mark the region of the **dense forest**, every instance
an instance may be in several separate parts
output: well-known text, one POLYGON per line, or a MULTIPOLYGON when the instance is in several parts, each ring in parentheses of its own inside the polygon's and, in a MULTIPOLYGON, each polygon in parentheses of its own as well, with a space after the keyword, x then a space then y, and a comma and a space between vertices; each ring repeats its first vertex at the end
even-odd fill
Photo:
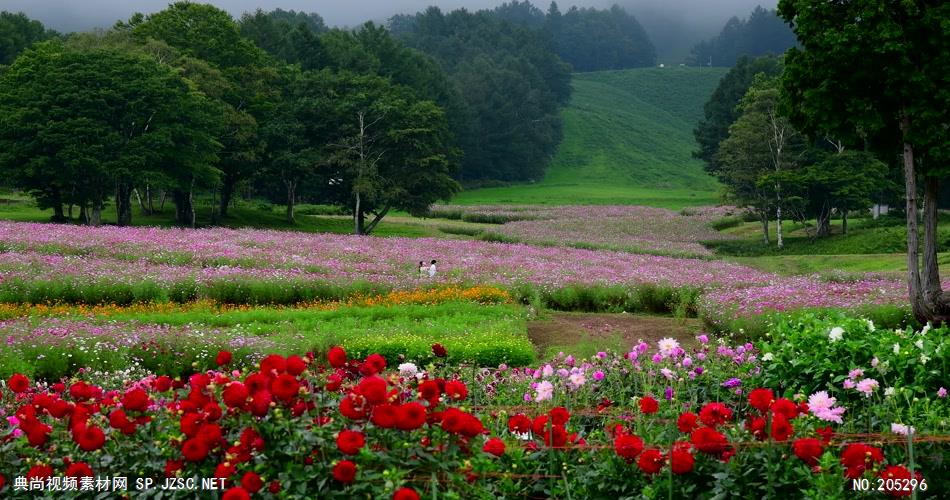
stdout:
POLYGON ((687 64, 729 67, 734 66, 742 56, 754 57, 769 54, 777 55, 796 45, 796 37, 790 28, 777 14, 775 10, 768 10, 758 6, 746 19, 730 18, 718 36, 694 46, 687 60, 687 64))

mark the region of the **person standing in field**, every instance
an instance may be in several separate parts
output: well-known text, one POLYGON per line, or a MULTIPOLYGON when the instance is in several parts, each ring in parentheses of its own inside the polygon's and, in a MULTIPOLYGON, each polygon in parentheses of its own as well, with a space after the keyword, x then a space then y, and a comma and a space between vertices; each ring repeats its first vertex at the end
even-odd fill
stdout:
POLYGON ((428 268, 428 273, 430 278, 434 278, 437 272, 436 264, 436 260, 432 260, 430 265, 428 268))
POLYGON ((419 261, 419 269, 418 267, 419 276, 421 277, 425 276, 428 269, 428 268, 424 263, 423 261, 419 261))

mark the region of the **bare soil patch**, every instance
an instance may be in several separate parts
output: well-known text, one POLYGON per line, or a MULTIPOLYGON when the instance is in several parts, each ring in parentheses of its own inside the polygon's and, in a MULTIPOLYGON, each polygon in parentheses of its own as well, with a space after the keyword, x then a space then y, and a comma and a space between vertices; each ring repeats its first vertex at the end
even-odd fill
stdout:
POLYGON ((586 313, 572 313, 550 312, 541 318, 528 323, 528 334, 531 341, 542 355, 552 349, 559 349, 576 354, 588 354, 575 352, 572 348, 588 351, 594 349, 628 349, 642 340, 653 345, 662 338, 671 337, 688 346, 696 343, 695 337, 701 329, 701 323, 698 319, 626 314, 586 313))

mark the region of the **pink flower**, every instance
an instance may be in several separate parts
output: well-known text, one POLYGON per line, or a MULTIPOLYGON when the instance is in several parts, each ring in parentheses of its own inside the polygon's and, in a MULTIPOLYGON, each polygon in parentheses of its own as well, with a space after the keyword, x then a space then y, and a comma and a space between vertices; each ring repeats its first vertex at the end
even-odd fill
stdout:
POLYGON ((875 389, 879 387, 879 383, 874 379, 864 379, 857 383, 856 388, 859 392, 863 393, 866 397, 870 397, 872 393, 875 389))
POLYGON ((940 387, 937 392, 937 396, 940 398, 946 398, 948 394, 948 392, 946 388, 942 387, 940 387))

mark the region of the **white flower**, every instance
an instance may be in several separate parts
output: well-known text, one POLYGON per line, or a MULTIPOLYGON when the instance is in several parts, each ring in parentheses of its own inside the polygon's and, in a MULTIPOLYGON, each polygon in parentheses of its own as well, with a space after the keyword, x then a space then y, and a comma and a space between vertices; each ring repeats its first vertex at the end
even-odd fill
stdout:
POLYGON ((897 434, 906 436, 912 434, 916 432, 916 428, 902 424, 896 423, 891 423, 891 432, 897 434))
POLYGON ((930 322, 928 322, 922 329, 920 332, 921 335, 926 335, 927 332, 932 328, 930 322))
POLYGON ((829 341, 835 342, 843 339, 844 329, 840 327, 834 327, 829 333, 829 341))
POLYGON ((916 347, 919 349, 923 349, 923 341, 922 339, 918 339, 918 340, 914 342, 915 347, 916 347))
POLYGON ((663 338, 658 342, 658 346, 661 354, 665 357, 671 355, 680 345, 678 341, 672 338, 663 338))
POLYGON ((896 391, 894 387, 889 387, 885 389, 884 394, 886 396, 891 396, 895 395, 896 391))
POLYGON ((570 375, 569 378, 570 384, 576 389, 582 387, 586 382, 586 378, 583 372, 577 372, 570 375))
POLYGON ((895 343, 893 346, 893 350, 894 354, 899 354, 900 352, 900 347, 899 343, 895 343))
POLYGON ((773 354, 770 352, 764 354, 761 359, 764 361, 772 361, 774 358, 773 354))
POLYGON ((875 327, 873 321, 869 319, 868 318, 867 323, 868 327, 871 332, 875 331, 875 327))
POLYGON ((398 366, 398 370, 401 376, 406 378, 415 377, 418 372, 418 367, 414 364, 410 362, 406 362, 408 363, 403 363, 398 366))
POLYGON ((930 358, 927 356, 922 354, 919 359, 921 363, 921 364, 925 364, 932 358, 930 358))

